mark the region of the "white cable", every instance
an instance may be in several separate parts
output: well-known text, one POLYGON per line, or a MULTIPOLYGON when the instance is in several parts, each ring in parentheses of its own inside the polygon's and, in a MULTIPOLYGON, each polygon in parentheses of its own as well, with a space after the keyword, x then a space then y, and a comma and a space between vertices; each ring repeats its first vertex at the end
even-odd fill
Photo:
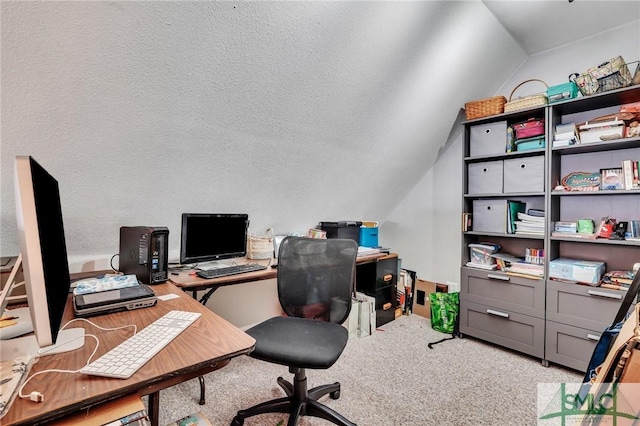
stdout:
MULTIPOLYGON (((65 373, 73 373, 71 374, 79 373, 81 369, 75 370, 50 369, 37 372, 30 376, 20 387, 17 395, 21 398, 28 398, 36 402, 42 402, 44 397, 41 393, 35 391, 28 395, 25 395, 22 393, 23 389, 31 379, 41 374, 52 372, 65 373)), ((90 334, 85 334, 84 337, 93 337, 96 341, 96 346, 89 357, 86 364, 87 365, 91 362, 91 358, 95 355, 99 346, 99 340, 96 335, 90 334)))
MULTIPOLYGON (((41 374, 52 372, 64 373, 68 373, 72 374, 79 373, 81 369, 73 370, 51 369, 40 371, 30 376, 19 388, 18 395, 21 398, 27 398, 35 402, 44 402, 44 395, 37 391, 33 391, 28 395, 24 395, 22 392, 24 388, 31 379, 41 374)), ((106 331, 113 331, 131 327, 134 329, 134 336, 137 332, 137 327, 135 324, 131 324, 119 327, 111 328, 102 327, 84 318, 77 318, 69 321, 60 328, 61 331, 70 324, 76 321, 84 321, 101 330, 106 331)), ((85 365, 89 365, 93 357, 96 353, 99 347, 99 340, 97 336, 85 333, 82 337, 91 337, 95 339, 96 345, 94 349, 88 358, 85 365)), ((38 355, 46 354, 47 351, 40 349, 38 355)), ((78 339, 77 338, 65 343, 67 344, 78 339)))

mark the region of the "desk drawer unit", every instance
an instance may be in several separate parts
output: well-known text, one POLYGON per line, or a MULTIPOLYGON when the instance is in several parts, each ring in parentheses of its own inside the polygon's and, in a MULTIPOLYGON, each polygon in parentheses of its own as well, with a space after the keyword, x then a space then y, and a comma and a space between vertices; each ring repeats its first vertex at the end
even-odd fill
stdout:
POLYGON ((547 280, 547 320, 592 330, 602 330, 612 323, 626 292, 621 291, 583 285, 560 282, 552 280, 547 280))
POLYGON ((546 327, 546 339, 545 358, 549 361, 575 369, 583 372, 587 369, 590 358, 600 337, 602 330, 598 332, 564 324, 548 321, 546 327))
POLYGON ((499 194, 503 192, 503 160, 498 161, 494 161, 468 164, 468 194, 499 194))
POLYGON ((524 353, 541 358, 544 358, 544 341, 545 323, 544 319, 516 313, 508 310, 500 309, 490 306, 469 302, 463 300, 461 304, 460 329, 461 333, 497 344, 524 353))
POLYGON ((461 293, 463 299, 471 302, 489 305, 498 309, 503 309, 539 318, 544 318, 544 307, 545 297, 543 280, 534 280, 510 276, 498 271, 486 271, 469 268, 462 268, 461 293))

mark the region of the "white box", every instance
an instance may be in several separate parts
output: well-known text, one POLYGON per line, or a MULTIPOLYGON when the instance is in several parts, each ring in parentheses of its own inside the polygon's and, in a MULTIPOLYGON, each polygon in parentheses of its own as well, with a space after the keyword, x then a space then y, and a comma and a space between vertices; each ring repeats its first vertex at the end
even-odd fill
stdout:
POLYGON ((605 264, 602 262, 569 259, 563 258, 559 258, 549 262, 549 277, 568 281, 592 284, 597 284, 600 280, 605 271, 605 264))
POLYGON ((589 124, 588 122, 579 127, 580 131, 580 143, 588 143, 599 142, 623 138, 624 128, 624 121, 616 119, 611 121, 589 124))

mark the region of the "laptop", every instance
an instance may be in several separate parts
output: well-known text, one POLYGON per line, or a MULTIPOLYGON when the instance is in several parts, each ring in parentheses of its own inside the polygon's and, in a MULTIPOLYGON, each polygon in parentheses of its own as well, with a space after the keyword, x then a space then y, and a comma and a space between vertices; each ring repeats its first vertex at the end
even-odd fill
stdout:
POLYGON ((142 308, 154 306, 157 302, 157 298, 151 287, 145 284, 140 284, 134 286, 87 294, 78 294, 73 296, 73 304, 76 317, 86 317, 142 308))

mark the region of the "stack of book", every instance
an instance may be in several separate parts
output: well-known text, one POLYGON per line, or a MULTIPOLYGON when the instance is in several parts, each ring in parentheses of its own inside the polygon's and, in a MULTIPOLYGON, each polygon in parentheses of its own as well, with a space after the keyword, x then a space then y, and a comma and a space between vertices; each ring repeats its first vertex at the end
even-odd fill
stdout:
POLYGON ((500 253, 496 253, 491 255, 491 256, 495 258, 499 269, 509 275, 533 279, 539 279, 544 277, 544 263, 537 264, 526 262, 522 259, 508 254, 500 253))
POLYGON ((516 229, 515 234, 534 235, 544 235, 544 231, 545 221, 544 212, 542 216, 536 216, 518 211, 517 216, 518 220, 514 222, 516 229))
POLYGON ((601 287, 614 289, 625 290, 629 289, 634 277, 634 271, 623 271, 613 270, 605 273, 602 278, 600 282, 601 287))
POLYGON ((575 123, 568 123, 556 125, 555 133, 554 134, 553 147, 569 146, 575 144, 580 143, 579 135, 577 131, 575 123))

